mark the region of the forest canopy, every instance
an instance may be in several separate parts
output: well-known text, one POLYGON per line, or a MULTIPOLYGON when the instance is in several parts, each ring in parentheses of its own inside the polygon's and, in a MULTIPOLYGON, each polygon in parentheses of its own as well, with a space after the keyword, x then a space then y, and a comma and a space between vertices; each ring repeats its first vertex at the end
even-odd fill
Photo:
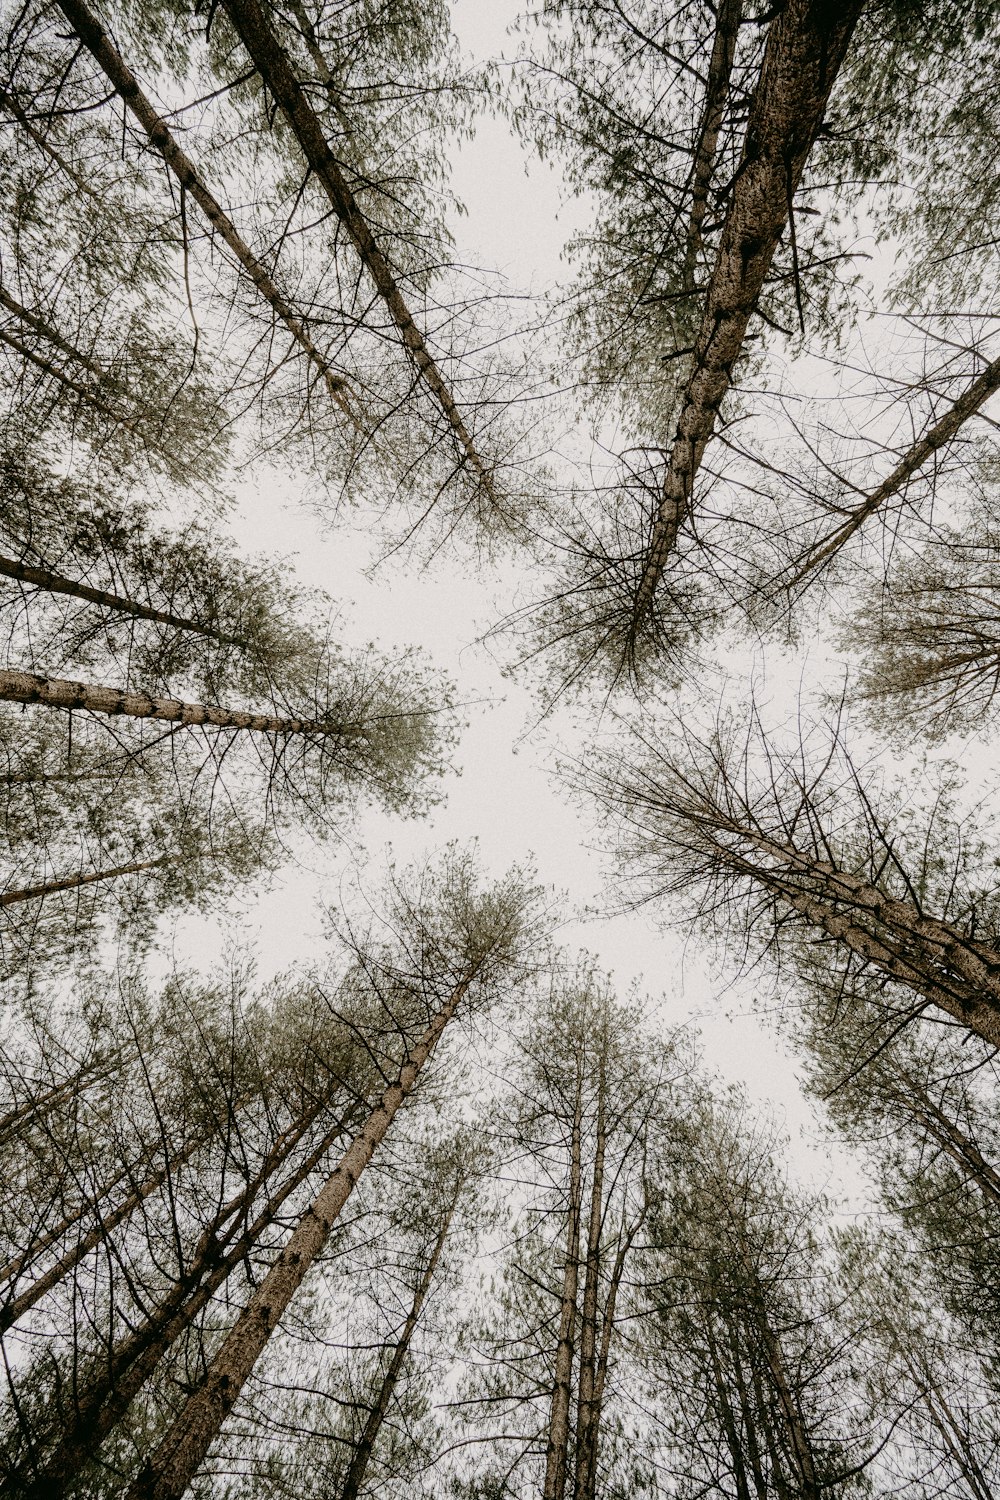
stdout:
POLYGON ((502 0, 14 0, 0 16, 0 1488, 14 1500, 625 1500, 992 1500, 1000 1491, 1000 849, 993 750, 1000 704, 1000 260, 999 8, 986 0, 502 0))

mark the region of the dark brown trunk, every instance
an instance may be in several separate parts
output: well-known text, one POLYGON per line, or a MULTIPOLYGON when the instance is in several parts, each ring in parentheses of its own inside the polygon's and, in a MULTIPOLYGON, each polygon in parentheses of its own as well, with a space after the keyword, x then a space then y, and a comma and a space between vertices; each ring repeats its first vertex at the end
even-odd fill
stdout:
POLYGON ((743 349, 748 323, 756 307, 779 242, 788 225, 794 193, 823 121, 827 103, 864 0, 787 0, 770 25, 761 72, 753 99, 741 160, 734 182, 693 356, 693 367, 681 404, 675 436, 670 449, 658 512, 652 524, 645 565, 635 598, 636 626, 646 618, 681 524, 690 511, 695 478, 733 378, 733 369, 743 349))
POLYGON ((601 1244, 604 1206, 603 1190, 606 1126, 604 1059, 607 1041, 605 1036, 598 1074, 598 1098, 593 1169, 591 1181, 587 1246, 581 1321, 574 1484, 574 1500, 587 1500, 594 1488, 596 1459, 594 1426, 599 1286, 601 1266, 601 1244))
POLYGON ((570 1405, 579 1273, 579 1247, 581 1212, 582 1095, 582 1060, 578 1060, 578 1073, 570 1142, 570 1162, 563 1284, 560 1305, 559 1327, 547 1440, 543 1500, 564 1500, 568 1465, 570 1405))
POLYGON ((244 646, 245 642, 189 618, 141 604, 120 595, 92 587, 44 568, 34 567, 0 555, 0 576, 4 576, 51 593, 62 594, 100 605, 116 612, 205 636, 225 645, 244 646))
POLYGON ((261 1235, 273 1226, 286 1200, 309 1176, 345 1130, 345 1122, 340 1119, 277 1188, 241 1234, 238 1230, 267 1176, 286 1159, 318 1112, 313 1108, 305 1122, 301 1121, 284 1133, 253 1180, 205 1227, 188 1261, 183 1278, 175 1283, 146 1322, 120 1340, 102 1361, 98 1372, 76 1397, 74 1420, 45 1464, 27 1480, 15 1475, 26 1500, 50 1500, 71 1488, 78 1473, 130 1409, 131 1404, 172 1347, 214 1295, 256 1247, 261 1235))
POLYGON ((421 1070, 458 1007, 473 976, 457 985, 406 1059, 395 1082, 391 1084, 312 1205, 306 1209, 277 1261, 273 1264, 212 1361, 198 1390, 190 1397, 128 1493, 128 1500, 181 1500, 288 1305, 326 1241, 352 1190, 385 1136, 397 1112, 414 1087, 421 1070))
POLYGON ((728 96, 742 11, 742 0, 719 0, 703 108, 696 138, 691 181, 691 206, 683 275, 684 291, 694 292, 697 260, 702 248, 702 230, 728 96))
POLYGON ((147 871, 170 863, 170 856, 162 856, 154 860, 132 863, 86 874, 80 873, 22 889, 0 893, 0 908, 31 900, 44 898, 49 895, 113 879, 125 875, 147 871))

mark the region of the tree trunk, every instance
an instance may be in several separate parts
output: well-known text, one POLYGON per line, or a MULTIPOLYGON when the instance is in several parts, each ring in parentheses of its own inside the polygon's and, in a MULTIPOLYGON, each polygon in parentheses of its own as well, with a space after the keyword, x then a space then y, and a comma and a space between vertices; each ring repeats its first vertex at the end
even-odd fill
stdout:
POLYGON ((76 1417, 42 1468, 26 1480, 17 1475, 26 1500, 51 1500, 72 1487, 81 1468, 94 1456, 104 1439, 114 1430, 166 1354, 237 1267, 243 1265, 264 1232, 271 1228, 288 1197, 303 1183, 345 1130, 345 1121, 340 1119, 270 1196, 254 1220, 235 1238, 241 1219, 236 1219, 222 1235, 217 1233, 238 1208, 248 1208, 264 1179, 299 1141, 308 1124, 290 1130, 279 1155, 274 1147, 263 1169, 237 1198, 224 1206, 200 1235, 182 1278, 176 1282, 146 1322, 125 1336, 102 1360, 96 1374, 75 1398, 76 1417))
POLYGON ((79 397, 95 410, 133 433, 137 427, 135 421, 124 415, 122 411, 110 405, 99 396, 94 386, 87 386, 67 374, 15 336, 0 328, 0 341, 19 354, 27 361, 79 397))
POLYGON ((691 180, 691 205, 682 282, 685 292, 694 293, 697 260, 702 248, 702 230, 728 96, 742 10, 742 0, 719 0, 703 108, 696 139, 691 180))
POLYGON ((601 1420, 612 1338, 614 1333, 614 1318, 617 1299, 624 1272, 625 1264, 635 1238, 646 1216, 645 1205, 620 1243, 609 1281, 601 1327, 601 1340, 596 1364, 590 1435, 591 1459, 589 1467, 587 1500, 595 1500, 601 1420))
POLYGON ((965 1134, 931 1099, 915 1080, 905 1076, 905 1088, 892 1093, 894 1100, 922 1126, 926 1132, 957 1165, 965 1178, 979 1188, 989 1207, 995 1210, 1000 1207, 1000 1174, 983 1156, 974 1140, 965 1134))
POLYGON ((135 602, 123 596, 89 586, 44 568, 34 567, 0 555, 0 576, 4 576, 51 593, 62 594, 100 605, 117 612, 208 637, 222 644, 243 647, 246 643, 238 638, 223 634, 214 628, 191 619, 135 602))
MULTIPOLYGON (((110 1213, 100 1216, 95 1227, 80 1239, 26 1290, 0 1308, 0 1336, 55 1286, 160 1186, 168 1176, 190 1158, 200 1142, 194 1141, 187 1146, 156 1172, 149 1175, 110 1213)), ((0 1281, 6 1282, 19 1275, 26 1266, 59 1240, 89 1213, 95 1211, 126 1174, 120 1174, 102 1193, 88 1200, 71 1216, 67 1216, 19 1256, 0 1269, 0 1281)))
POLYGON ((84 354, 49 325, 46 321, 17 302, 4 288, 0 285, 0 304, 35 332, 85 368, 100 381, 106 378, 106 372, 88 356, 84 354))
POLYGON ((990 363, 968 386, 943 417, 912 445, 886 479, 862 501, 836 530, 801 557, 785 587, 790 590, 823 568, 863 525, 867 519, 904 488, 908 481, 943 447, 956 435, 965 422, 975 415, 989 398, 1000 390, 1000 357, 990 363))
POLYGON ((601 1244, 603 1221, 603 1176, 606 1141, 605 1058, 607 1040, 604 1036, 598 1078, 598 1097, 593 1168, 591 1186, 585 1274, 581 1321, 574 1487, 574 1500, 587 1500, 594 1488, 596 1456, 594 1427, 599 1285, 601 1265, 601 1244))
POLYGON ((314 173, 374 283, 418 371, 442 411, 474 471, 492 500, 492 481, 456 403, 411 314, 387 260, 379 246, 329 146, 320 123, 297 78, 287 56, 257 0, 222 0, 222 6, 257 70, 298 141, 310 171, 314 173))
POLYGON ((249 278, 324 380, 330 395, 340 409, 351 416, 345 394, 347 384, 343 377, 333 370, 317 349, 303 322, 294 312, 262 265, 252 252, 156 111, 98 20, 82 0, 58 0, 61 9, 78 35, 181 186, 194 200, 212 227, 221 237, 249 278))
POLYGON ((422 1068, 457 1009, 471 981, 471 975, 458 984, 406 1058, 395 1082, 391 1084, 320 1193, 301 1217, 284 1250, 268 1272, 210 1364, 199 1389, 190 1398, 128 1492, 128 1500, 181 1500, 292 1298, 325 1243, 354 1186, 384 1138, 397 1111, 413 1089, 422 1068))
POLYGON ((177 700, 15 671, 0 671, 0 701, 38 703, 48 707, 177 723, 187 726, 207 725, 220 728, 244 730, 280 736, 294 734, 324 736, 347 735, 357 726, 346 724, 333 724, 317 720, 293 719, 177 700))
POLYGON ((87 874, 77 874, 22 889, 0 893, 0 908, 35 899, 40 899, 52 894, 81 887, 125 875, 147 871, 170 863, 171 856, 162 856, 154 860, 132 863, 87 874))
MULTIPOLYGON (((750 1493, 740 1437, 731 1403, 715 1337, 711 1325, 711 1313, 706 1318, 705 1333, 711 1367, 711 1375, 721 1423, 730 1455, 737 1500, 750 1500, 750 1493)), ((760 1485, 755 1485, 759 1500, 766 1500, 766 1490, 762 1491, 760 1485)))
POLYGON ((582 1085, 582 1060, 578 1060, 579 1069, 571 1130, 571 1147, 565 1259, 558 1338, 547 1443, 543 1500, 564 1500, 568 1464, 570 1403, 579 1271, 579 1244, 581 1211, 582 1085))
POLYGON ((404 1366, 410 1343, 424 1303, 429 1292, 450 1226, 457 1198, 447 1211, 436 1239, 429 1262, 418 1285, 409 1314, 380 1386, 375 1403, 371 1410, 360 1439, 354 1451, 341 1495, 341 1500, 357 1500, 363 1485, 370 1460, 400 1375, 404 1366))
POLYGON ((771 23, 758 83, 754 94, 740 165, 733 183, 722 236, 695 345, 693 368, 684 395, 635 604, 636 626, 647 616, 680 526, 690 510, 695 478, 724 400, 732 384, 732 374, 777 247, 790 219, 793 198, 811 149, 822 126, 827 102, 865 0, 787 0, 771 23))

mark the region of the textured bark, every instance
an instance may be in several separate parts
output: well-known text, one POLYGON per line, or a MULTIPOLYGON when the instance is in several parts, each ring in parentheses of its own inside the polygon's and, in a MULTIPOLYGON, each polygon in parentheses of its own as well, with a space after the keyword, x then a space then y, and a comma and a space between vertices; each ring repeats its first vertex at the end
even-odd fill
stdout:
POLYGON ((543 1500, 564 1500, 568 1464, 570 1404, 579 1272, 579 1247, 581 1212, 582 1092, 582 1073, 578 1076, 571 1132, 571 1145, 565 1257, 558 1337, 547 1441, 543 1500))
POLYGON ((419 1282, 404 1327, 395 1347, 360 1439, 353 1453, 340 1500, 357 1500, 363 1486, 370 1460, 406 1359, 412 1337, 431 1286, 450 1226, 455 1206, 454 1202, 444 1217, 427 1266, 419 1282))
POLYGON ((731 386, 733 368, 742 351, 747 329, 790 215, 793 196, 823 121, 827 102, 864 0, 788 0, 771 23, 759 80, 755 90, 740 165, 736 174, 694 350, 692 371, 684 393, 644 567, 634 603, 637 626, 647 615, 680 527, 691 507, 694 482, 722 403, 731 386))
POLYGON ((686 291, 694 292, 697 260, 702 248, 702 230, 729 92, 742 9, 742 0, 719 0, 703 108, 696 139, 691 180, 691 204, 682 284, 686 291))
POLYGON ((42 899, 49 895, 113 879, 125 875, 142 872, 163 866, 170 861, 170 856, 162 856, 154 860, 132 863, 86 874, 80 873, 22 889, 0 893, 0 908, 35 899, 42 899))
POLYGON ((0 555, 0 575, 48 592, 74 597, 138 619, 143 619, 207 637, 225 645, 244 646, 245 642, 192 619, 144 605, 118 594, 95 588, 44 568, 30 566, 13 559, 0 555))
POLYGON ((318 1112, 311 1109, 307 1119, 284 1132, 256 1177, 207 1224, 193 1249, 184 1274, 161 1299, 148 1320, 118 1342, 102 1361, 99 1370, 77 1395, 74 1420, 45 1464, 29 1476, 14 1475, 26 1500, 50 1500, 71 1488, 80 1469, 94 1456, 104 1439, 114 1430, 166 1354, 231 1275, 255 1249, 262 1234, 272 1227, 288 1197, 303 1183, 345 1130, 345 1121, 339 1119, 272 1194, 242 1233, 238 1233, 264 1180, 288 1156, 318 1112))
POLYGON ((301 318, 297 316, 272 279, 232 223, 141 88, 98 19, 81 0, 57 0, 63 13, 181 186, 189 194, 240 264, 245 273, 322 377, 330 395, 341 410, 351 416, 345 396, 346 382, 320 354, 301 318))
POLYGON ((358 204, 325 137, 322 126, 261 6, 254 0, 220 0, 264 84, 282 112, 307 161, 365 266, 417 369, 448 422, 465 455, 488 494, 492 497, 492 482, 463 417, 408 308, 392 270, 358 204))
POLYGON ((271 1267, 211 1363, 198 1390, 190 1397, 128 1493, 128 1500, 179 1500, 186 1490, 295 1293, 326 1242, 332 1228, 361 1175, 384 1138, 397 1111, 414 1088, 420 1072, 457 1009, 471 981, 471 975, 457 985, 406 1058, 395 1081, 389 1087, 319 1194, 302 1216, 279 1258, 271 1267))
POLYGON ((587 1500, 594 1490, 596 1477, 595 1391, 596 1373, 599 1287, 601 1268, 601 1243, 604 1211, 603 1181, 606 1140, 606 1112, 604 1064, 606 1041, 605 1036, 598 1074, 598 1099, 587 1235, 587 1247, 581 1320, 574 1483, 574 1500, 587 1500))
POLYGON ((990 397, 1000 390, 1000 357, 990 363, 970 384, 954 404, 923 436, 914 443, 885 480, 860 503, 834 532, 800 559, 786 587, 793 588, 823 568, 876 511, 902 490, 910 479, 921 470, 928 461, 955 436, 967 420, 976 414, 990 397))
POLYGON ((237 729, 282 736, 295 734, 333 737, 350 734, 355 726, 312 720, 287 718, 183 701, 15 671, 0 671, 0 701, 31 703, 67 710, 82 710, 114 716, 118 715, 176 723, 188 726, 205 725, 227 729, 237 729))

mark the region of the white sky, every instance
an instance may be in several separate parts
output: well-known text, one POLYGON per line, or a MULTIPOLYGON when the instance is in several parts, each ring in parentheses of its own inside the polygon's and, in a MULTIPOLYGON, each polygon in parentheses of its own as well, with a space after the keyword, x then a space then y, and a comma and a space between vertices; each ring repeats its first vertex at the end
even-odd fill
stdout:
MULTIPOLYGON (((538 713, 527 689, 502 678, 497 661, 474 641, 490 621, 491 590, 511 601, 517 566, 485 580, 442 559, 426 574, 390 563, 372 581, 363 574, 372 557, 366 537, 346 528, 324 530, 314 514, 297 503, 295 477, 269 475, 240 492, 235 531, 246 550, 292 558, 303 583, 320 587, 346 607, 345 640, 359 645, 371 640, 386 648, 418 644, 458 682, 462 699, 491 701, 475 709, 458 753, 460 776, 448 779, 446 804, 425 821, 407 823, 374 813, 364 817, 350 850, 303 850, 303 865, 284 869, 270 890, 240 903, 239 944, 255 943, 262 978, 316 954, 321 938, 320 898, 335 904, 340 873, 360 867, 365 885, 375 891, 389 849, 401 864, 452 841, 478 840, 484 865, 494 873, 533 855, 542 882, 567 892, 571 916, 558 938, 571 948, 586 948, 614 978, 622 994, 635 982, 662 1002, 665 1022, 697 1021, 709 1065, 746 1084, 753 1099, 775 1103, 792 1136, 794 1166, 815 1181, 853 1194, 854 1184, 847 1158, 819 1139, 813 1115, 798 1090, 794 1062, 751 1009, 751 988, 711 983, 704 949, 681 932, 657 931, 650 915, 586 918, 587 909, 604 904, 604 864, 593 848, 594 823, 572 808, 551 772, 555 733, 552 725, 524 737, 538 713)), ((454 225, 459 259, 502 271, 513 289, 543 291, 569 274, 560 252, 573 229, 587 222, 587 204, 564 203, 561 181, 551 166, 529 159, 504 122, 484 118, 472 143, 461 147, 454 160, 454 188, 469 212, 454 225)), ((509 0, 454 0, 455 25, 462 45, 480 60, 515 51, 504 32, 521 7, 509 0)), ((235 928, 230 919, 186 917, 177 924, 172 949, 177 961, 204 964, 223 952, 235 928)))

